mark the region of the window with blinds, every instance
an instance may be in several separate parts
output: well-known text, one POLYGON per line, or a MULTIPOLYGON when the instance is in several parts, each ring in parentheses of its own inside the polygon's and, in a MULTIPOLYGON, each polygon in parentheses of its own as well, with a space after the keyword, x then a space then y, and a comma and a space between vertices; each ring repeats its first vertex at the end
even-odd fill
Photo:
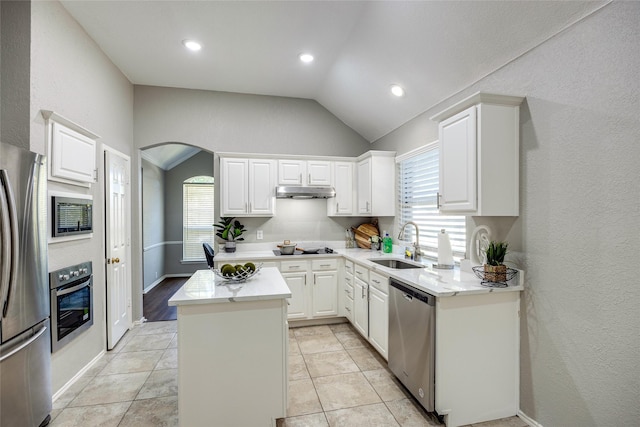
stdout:
POLYGON ((183 260, 188 261, 196 261, 205 260, 202 243, 206 243, 213 244, 215 235, 213 225, 215 221, 214 214, 214 182, 213 177, 203 176, 197 176, 185 180, 183 184, 183 260))
MULTIPOLYGON (((466 239, 466 225, 464 216, 450 216, 440 215, 437 208, 437 194, 439 190, 439 156, 438 143, 434 142, 397 158, 397 181, 398 207, 397 211, 398 231, 407 221, 413 221, 418 225, 420 233, 419 239, 423 255, 437 258, 437 235, 441 229, 445 229, 449 235, 454 256, 458 260, 465 257, 466 239)), ((415 227, 408 225, 405 230, 404 239, 415 241, 415 227)))

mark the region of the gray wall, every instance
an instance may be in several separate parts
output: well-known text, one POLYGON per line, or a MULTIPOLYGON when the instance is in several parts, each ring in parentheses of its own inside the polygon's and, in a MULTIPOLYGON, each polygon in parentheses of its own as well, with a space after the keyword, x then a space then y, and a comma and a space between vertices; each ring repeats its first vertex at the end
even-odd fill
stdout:
POLYGON ((526 287, 522 304, 520 361, 521 365, 520 405, 523 412, 544 426, 572 426, 637 425, 640 418, 640 309, 640 290, 637 277, 637 263, 640 252, 640 185, 638 180, 640 120, 640 2, 614 2, 530 52, 376 142, 375 149, 394 149, 404 152, 437 138, 437 125, 427 119, 433 114, 478 90, 527 96, 521 108, 521 214, 518 219, 476 218, 471 224, 489 222, 501 228, 500 235, 518 243, 527 272, 526 287))
POLYGON ((26 1, 1 1, 0 6, 0 136, 0 141, 19 146, 26 149, 30 148, 29 140, 30 76, 31 3, 26 1))
MULTIPOLYGON (((142 211, 143 237, 143 279, 142 289, 146 289, 158 279, 165 275, 164 259, 165 253, 165 170, 143 159, 142 164, 142 201, 143 207, 142 211)), ((133 291, 137 293, 142 290, 134 282, 133 291)))
MULTIPOLYGON (((165 213, 166 220, 164 224, 166 240, 170 242, 182 242, 183 236, 182 230, 183 218, 183 184, 186 179, 196 176, 214 176, 214 162, 212 152, 202 151, 166 172, 165 213)), ((192 273, 199 269, 206 268, 206 262, 182 264, 182 244, 171 244, 166 247, 164 264, 165 272, 172 274, 183 274, 192 273)))
MULTIPOLYGON (((125 77, 110 61, 78 24, 57 1, 31 2, 30 111, 30 149, 45 154, 45 128, 40 109, 52 110, 101 136, 99 143, 108 145, 127 155, 131 155, 133 144, 133 87, 125 77)), ((94 223, 98 227, 93 238, 49 245, 49 270, 55 270, 81 261, 92 261, 94 270, 94 326, 52 356, 52 383, 54 393, 106 348, 104 242, 104 232, 101 228, 104 223, 103 167, 102 152, 99 144, 96 161, 99 168, 99 182, 92 185, 91 189, 50 182, 49 189, 53 190, 91 194, 94 199, 94 223)), ((134 201, 138 194, 132 194, 134 201)))

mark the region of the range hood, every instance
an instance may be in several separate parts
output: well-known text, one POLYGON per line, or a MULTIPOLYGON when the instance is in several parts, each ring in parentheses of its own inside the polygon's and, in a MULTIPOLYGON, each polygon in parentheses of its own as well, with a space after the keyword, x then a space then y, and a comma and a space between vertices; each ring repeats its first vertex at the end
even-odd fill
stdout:
POLYGON ((335 197, 335 189, 332 187, 320 187, 298 186, 276 186, 276 198, 308 199, 321 198, 331 198, 335 197))

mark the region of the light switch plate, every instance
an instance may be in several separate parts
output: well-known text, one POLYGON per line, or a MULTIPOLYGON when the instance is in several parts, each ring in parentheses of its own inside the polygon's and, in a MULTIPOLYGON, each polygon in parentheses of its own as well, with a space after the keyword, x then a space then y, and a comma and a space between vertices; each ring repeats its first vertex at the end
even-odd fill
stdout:
POLYGON ((263 238, 263 230, 257 230, 257 237, 256 235, 257 240, 262 240, 263 238))

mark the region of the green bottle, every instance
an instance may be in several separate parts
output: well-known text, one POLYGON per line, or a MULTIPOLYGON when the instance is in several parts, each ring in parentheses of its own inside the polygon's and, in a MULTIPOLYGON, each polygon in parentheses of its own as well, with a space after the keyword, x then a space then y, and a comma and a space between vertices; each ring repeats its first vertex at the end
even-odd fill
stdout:
POLYGON ((391 237, 389 236, 387 232, 385 232, 385 235, 383 239, 383 252, 386 253, 391 253, 393 248, 393 245, 391 237))

